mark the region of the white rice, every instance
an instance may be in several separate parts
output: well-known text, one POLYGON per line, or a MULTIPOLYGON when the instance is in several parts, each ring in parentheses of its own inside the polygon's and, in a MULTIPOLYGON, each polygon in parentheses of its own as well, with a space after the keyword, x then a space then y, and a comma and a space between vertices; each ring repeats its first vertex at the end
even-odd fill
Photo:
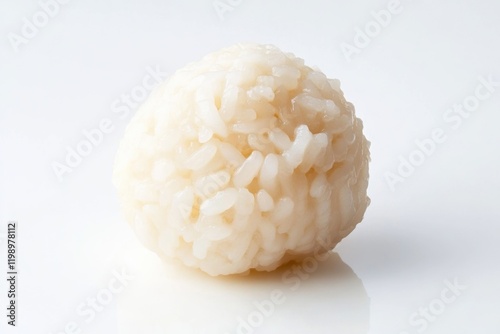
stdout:
POLYGON ((164 258, 173 258, 213 275, 242 273, 250 269, 271 270, 285 262, 332 248, 360 222, 369 203, 366 193, 368 182, 369 143, 362 134, 362 121, 355 117, 353 106, 345 100, 338 80, 330 80, 322 73, 304 65, 303 60, 269 45, 236 45, 208 55, 201 61, 187 65, 156 89, 130 122, 117 154, 113 179, 121 197, 126 217, 143 243, 164 258))

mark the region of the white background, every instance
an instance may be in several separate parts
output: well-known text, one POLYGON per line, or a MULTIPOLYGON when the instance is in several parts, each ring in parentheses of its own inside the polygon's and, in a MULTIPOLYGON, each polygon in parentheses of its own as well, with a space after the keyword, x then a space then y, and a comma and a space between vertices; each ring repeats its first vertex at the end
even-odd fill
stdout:
POLYGON ((257 310, 254 302, 268 299, 272 290, 280 290, 286 299, 247 333, 500 333, 500 227, 500 159, 499 154, 500 86, 465 119, 445 120, 448 109, 465 101, 471 102, 482 77, 500 81, 499 2, 491 0, 401 1, 397 12, 379 32, 371 12, 387 9, 390 1, 229 1, 231 9, 219 16, 211 0, 187 1, 119 1, 73 0, 54 8, 55 14, 44 23, 39 2, 0 0, 0 236, 1 248, 0 319, 1 333, 64 333, 66 324, 76 323, 75 333, 236 333, 240 316, 243 320, 257 310), (139 245, 121 216, 111 178, 114 155, 125 127, 136 107, 122 119, 112 109, 112 105, 141 85, 149 70, 159 68, 166 75, 216 49, 239 42, 271 43, 306 60, 306 64, 320 67, 330 78, 340 78, 346 98, 355 104, 357 115, 364 120, 366 137, 372 142, 369 195, 373 200, 361 225, 335 249, 335 253, 294 290, 282 277, 290 267, 272 274, 238 279, 215 279, 176 267, 163 267, 157 258, 139 245), (17 327, 6 326, 7 286, 5 232, 10 219, 18 222, 19 270, 17 327), (68 147, 75 149, 84 138, 83 131, 97 128, 103 119, 109 119, 113 127, 82 161, 59 181, 53 169, 54 162, 64 163, 68 147), (123 271, 133 277, 91 321, 75 311, 90 298, 110 295, 104 290, 116 274, 123 271), (427 140, 436 127, 447 137, 420 161, 416 140, 427 140), (342 42, 354 45, 358 30, 372 27, 370 41, 349 58, 342 50, 342 42), (386 178, 389 173, 398 173, 401 159, 413 157, 420 165, 391 187, 386 178), (14 34, 23 39, 22 28, 38 16, 39 28, 20 44, 12 43, 14 34), (448 281, 466 287, 456 294, 445 292, 446 302, 440 296, 448 281))

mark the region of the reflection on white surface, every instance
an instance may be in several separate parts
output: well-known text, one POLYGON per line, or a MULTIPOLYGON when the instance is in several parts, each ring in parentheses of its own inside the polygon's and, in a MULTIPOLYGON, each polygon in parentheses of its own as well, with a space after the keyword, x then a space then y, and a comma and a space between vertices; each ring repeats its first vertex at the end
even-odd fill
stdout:
POLYGON ((127 288, 127 293, 119 297, 117 306, 118 328, 120 334, 145 333, 174 333, 178 334, 211 333, 223 334, 228 333, 323 333, 364 334, 368 333, 370 313, 370 302, 362 282, 355 274, 350 267, 343 262, 337 253, 330 253, 317 267, 311 262, 307 268, 302 264, 290 264, 271 273, 252 273, 247 276, 219 277, 211 277, 203 273, 164 263, 155 255, 138 246, 134 249, 128 247, 126 264, 136 276, 127 288))

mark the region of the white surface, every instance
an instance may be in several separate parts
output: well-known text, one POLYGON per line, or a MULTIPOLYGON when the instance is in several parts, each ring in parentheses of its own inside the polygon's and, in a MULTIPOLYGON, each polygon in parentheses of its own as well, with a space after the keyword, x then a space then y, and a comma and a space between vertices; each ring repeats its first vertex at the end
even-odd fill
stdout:
MULTIPOLYGON (((209 333, 237 333, 237 317, 246 317, 255 310, 253 303, 267 298, 273 289, 281 289, 287 297, 261 325, 251 330, 256 333, 500 333, 499 205, 500 183, 499 130, 500 86, 459 124, 443 118, 448 108, 474 94, 480 77, 492 76, 500 81, 500 48, 496 42, 500 24, 497 15, 500 5, 495 1, 401 1, 402 10, 349 62, 341 51, 341 43, 353 43, 357 27, 363 28, 373 19, 369 12, 387 8, 389 1, 360 1, 353 3, 326 1, 289 2, 283 1, 232 1, 235 7, 220 20, 211 1, 72 1, 59 7, 59 12, 15 53, 9 41, 9 33, 20 33, 24 17, 30 18, 41 9, 36 1, 0 1, 0 13, 0 222, 1 262, 5 263, 5 233, 8 220, 19 221, 19 300, 18 327, 8 328, 2 312, 1 333, 61 333, 67 324, 75 321, 82 333, 143 333, 196 333, 200 325, 209 333), (121 217, 111 180, 113 156, 125 127, 136 107, 128 108, 117 99, 136 90, 152 67, 168 73, 218 48, 242 41, 272 43, 305 59, 307 64, 319 66, 329 77, 339 78, 347 98, 355 104, 358 115, 364 120, 365 132, 373 147, 369 193, 373 201, 359 227, 335 249, 336 253, 294 291, 282 277, 284 271, 248 278, 216 280, 174 267, 166 267, 139 246, 121 217), (59 181, 52 168, 53 161, 64 162, 67 146, 74 148, 85 138, 81 131, 95 128, 107 117, 114 127, 75 169, 59 181), (407 159, 417 148, 414 140, 428 138, 436 127, 447 137, 421 165, 392 191, 385 179, 386 172, 396 172, 400 155, 407 159), (86 298, 113 296, 113 300, 90 321, 86 298), (120 291, 110 296, 105 289, 122 270, 135 277, 120 291), (456 296, 445 291, 446 304, 441 293, 454 280, 467 287, 456 296), (442 313, 424 320, 418 313, 429 307, 442 313), (112 104, 123 107, 120 113, 113 113, 112 104)), ((6 280, 0 279, 0 305, 6 305, 6 280)))

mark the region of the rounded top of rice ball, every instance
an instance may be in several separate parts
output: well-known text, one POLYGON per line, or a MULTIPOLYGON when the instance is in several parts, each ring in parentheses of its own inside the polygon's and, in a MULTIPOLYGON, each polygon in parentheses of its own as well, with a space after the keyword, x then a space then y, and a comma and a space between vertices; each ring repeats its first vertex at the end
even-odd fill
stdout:
POLYGON ((338 80, 330 80, 321 72, 304 65, 304 61, 271 45, 239 44, 207 55, 201 61, 188 64, 156 89, 131 120, 117 154, 113 179, 119 192, 127 219, 143 243, 165 259, 176 259, 188 266, 199 268, 211 275, 242 273, 250 269, 272 270, 283 263, 330 250, 360 222, 369 203, 366 193, 368 182, 369 143, 362 134, 362 122, 355 115, 353 105, 345 100, 338 80))

